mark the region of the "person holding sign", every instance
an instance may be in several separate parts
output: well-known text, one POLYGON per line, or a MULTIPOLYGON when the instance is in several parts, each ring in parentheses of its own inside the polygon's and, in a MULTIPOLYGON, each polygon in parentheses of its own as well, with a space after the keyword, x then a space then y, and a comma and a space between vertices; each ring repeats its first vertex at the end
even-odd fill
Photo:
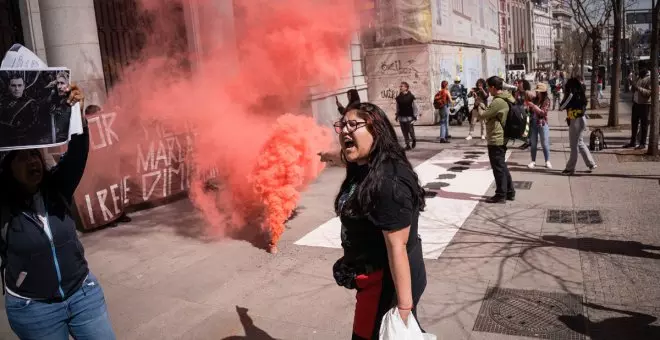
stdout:
MULTIPOLYGON (((103 291, 97 279, 89 270, 82 245, 77 236, 75 220, 70 208, 73 201, 73 195, 83 175, 89 151, 89 131, 83 115, 83 133, 71 137, 67 150, 55 167, 47 170, 42 154, 39 149, 11 150, 0 162, 0 253, 2 260, 1 272, 4 290, 6 314, 12 330, 20 339, 40 339, 67 340, 70 335, 77 339, 115 340, 115 335, 109 319, 103 291)), ((57 90, 58 96, 67 93, 65 101, 69 106, 83 101, 82 91, 75 86, 57 90)))

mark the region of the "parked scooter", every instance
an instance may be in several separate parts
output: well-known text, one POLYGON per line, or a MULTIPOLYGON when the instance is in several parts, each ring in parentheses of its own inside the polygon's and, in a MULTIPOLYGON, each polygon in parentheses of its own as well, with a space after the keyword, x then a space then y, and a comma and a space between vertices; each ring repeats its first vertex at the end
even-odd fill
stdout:
POLYGON ((452 121, 456 122, 458 125, 462 125, 464 121, 468 119, 469 115, 469 111, 467 93, 467 89, 459 84, 454 84, 450 91, 454 105, 450 107, 449 124, 452 124, 452 121))

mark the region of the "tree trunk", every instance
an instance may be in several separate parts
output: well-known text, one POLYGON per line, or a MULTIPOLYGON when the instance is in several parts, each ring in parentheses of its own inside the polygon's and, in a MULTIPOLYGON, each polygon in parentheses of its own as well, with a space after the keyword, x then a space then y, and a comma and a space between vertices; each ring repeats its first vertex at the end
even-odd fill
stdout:
MULTIPOLYGON (((589 36, 586 36, 585 39, 584 44, 581 45, 580 53, 580 57, 579 74, 582 78, 584 81, 584 71, 585 55, 585 51, 588 45, 589 40, 589 36)), ((574 68, 573 73, 574 77, 578 75, 574 68)))
POLYGON ((651 51, 650 59, 651 57, 651 107, 649 132, 648 155, 656 156, 659 154, 658 145, 659 124, 658 105, 659 85, 658 70, 658 55, 659 51, 658 40, 659 27, 660 1, 654 1, 654 6, 652 10, 652 14, 651 51))
POLYGON ((613 127, 619 125, 619 113, 618 106, 620 94, 621 70, 621 40, 622 20, 623 0, 615 0, 613 9, 614 19, 614 30, 613 34, 614 36, 612 44, 613 54, 613 59, 612 61, 614 69, 612 70, 611 95, 608 122, 607 126, 613 127))
POLYGON ((601 35, 597 27, 592 33, 592 39, 591 37, 592 45, 592 70, 590 92, 590 106, 591 110, 599 108, 597 85, 597 76, 599 72, 598 64, 599 64, 601 50, 600 49, 601 39, 601 35))

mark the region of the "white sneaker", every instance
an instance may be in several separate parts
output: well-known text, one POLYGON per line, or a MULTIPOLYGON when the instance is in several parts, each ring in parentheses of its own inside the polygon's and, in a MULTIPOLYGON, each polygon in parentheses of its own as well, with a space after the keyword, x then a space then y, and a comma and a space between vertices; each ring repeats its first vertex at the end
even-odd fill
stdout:
POLYGON ((545 168, 552 169, 552 163, 551 165, 550 161, 546 161, 545 166, 547 167, 545 168))
POLYGON ((472 140, 473 137, 470 135, 469 135, 464 139, 468 140, 472 140))
POLYGON ((486 139, 486 136, 485 135, 481 135, 481 139, 484 140, 486 139))
POLYGON ((536 163, 535 162, 531 162, 526 166, 530 169, 534 169, 536 165, 536 163))

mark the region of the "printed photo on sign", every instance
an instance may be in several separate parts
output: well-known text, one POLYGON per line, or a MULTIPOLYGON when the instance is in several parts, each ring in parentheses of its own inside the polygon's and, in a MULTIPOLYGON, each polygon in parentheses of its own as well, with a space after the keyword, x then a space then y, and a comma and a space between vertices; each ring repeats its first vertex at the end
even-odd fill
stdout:
POLYGON ((66 69, 49 68, 40 70, 0 70, 0 149, 4 150, 54 146, 68 142, 71 116, 71 108, 67 103, 70 78, 70 71, 66 69))

